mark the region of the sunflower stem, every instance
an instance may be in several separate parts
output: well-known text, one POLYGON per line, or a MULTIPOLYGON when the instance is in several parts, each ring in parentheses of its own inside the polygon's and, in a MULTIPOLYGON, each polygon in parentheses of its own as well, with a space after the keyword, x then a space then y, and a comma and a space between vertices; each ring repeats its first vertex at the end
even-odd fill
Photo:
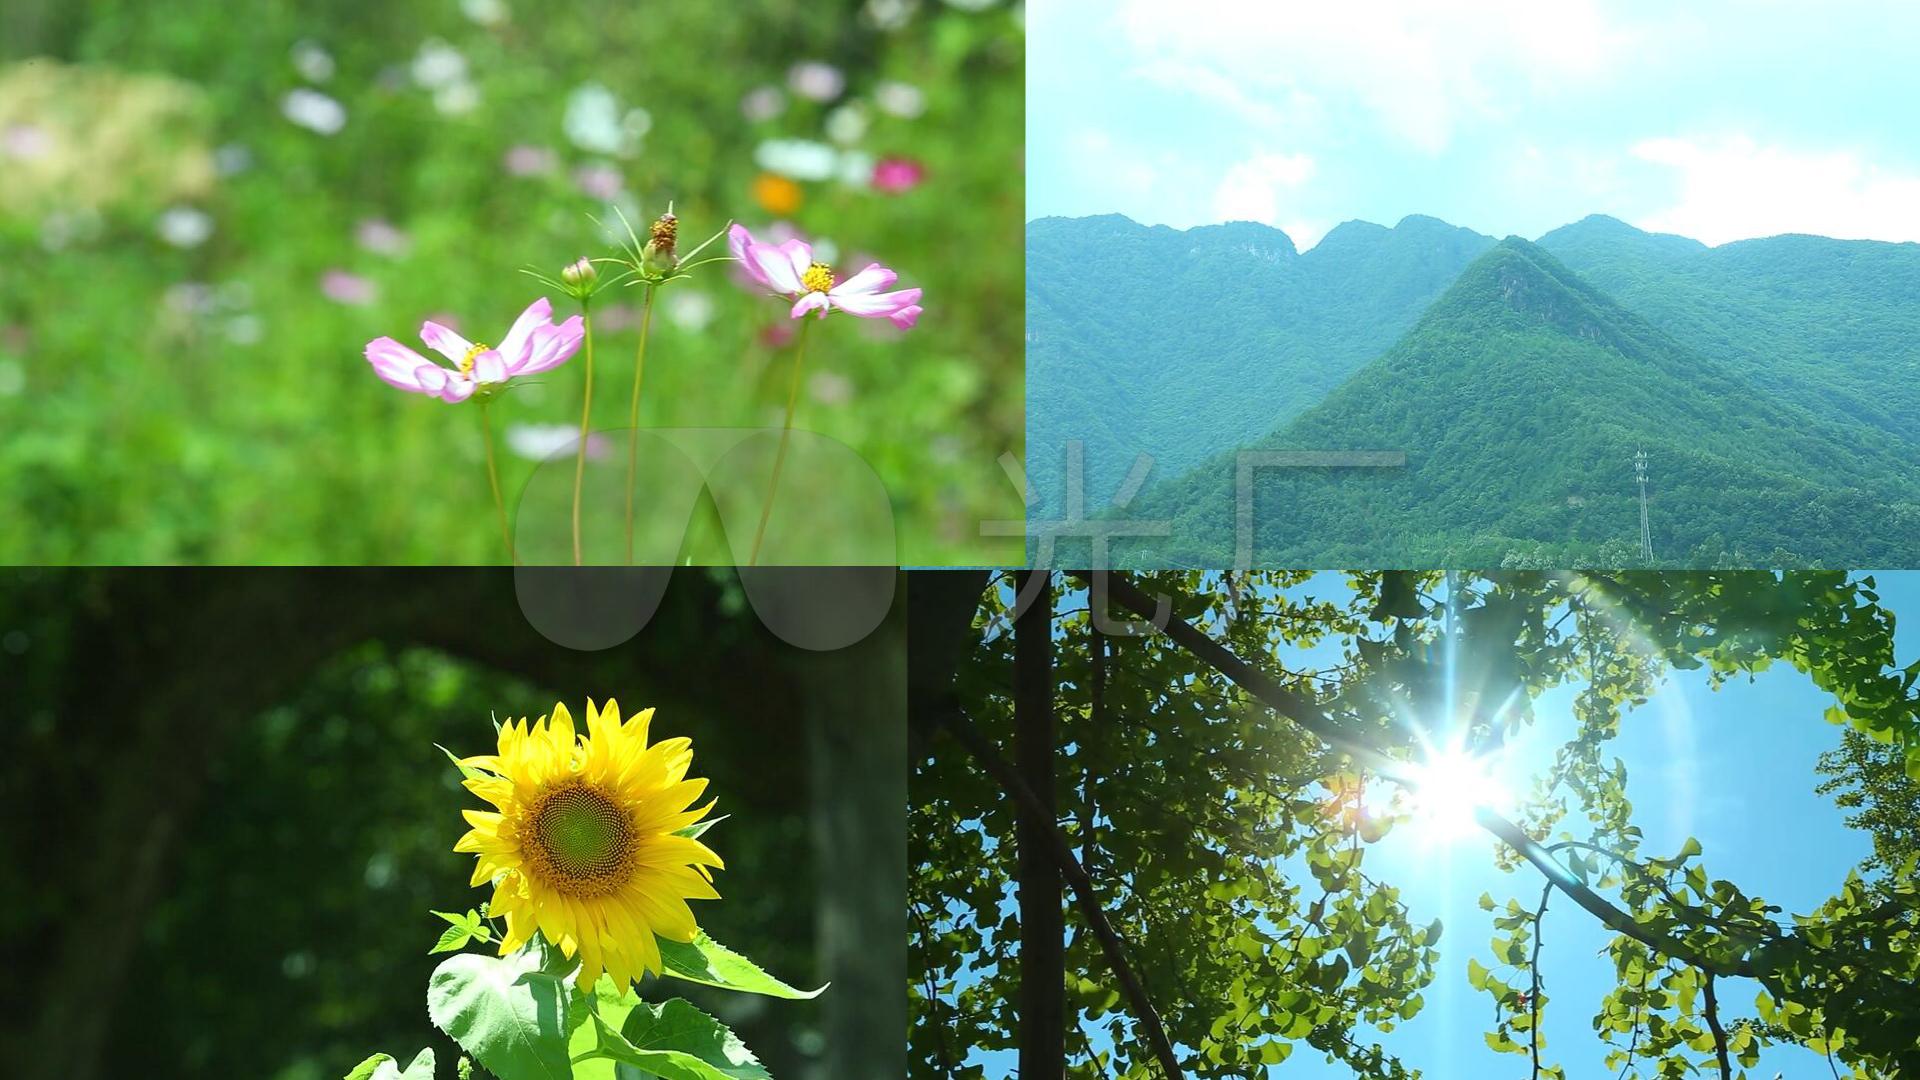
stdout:
POLYGON ((626 508, 626 543, 627 565, 633 566, 634 501, 637 464, 637 431, 639 407, 651 318, 657 286, 651 283, 646 286, 636 363, 636 369, 629 415, 630 450, 626 508))
POLYGON ((581 299, 586 361, 585 385, 582 416, 576 459, 576 469, 572 513, 572 530, 573 552, 576 566, 583 565, 580 510, 593 381, 593 341, 590 311, 588 301, 581 299))
POLYGON ((770 484, 757 527, 750 555, 749 566, 757 565, 757 555, 761 545, 768 520, 782 466, 790 432, 800 378, 812 317, 803 318, 795 353, 789 394, 782 431, 770 484))
POLYGON ((519 565, 509 529, 496 469, 488 402, 479 406, 483 427, 483 442, 490 486, 495 504, 502 538, 513 564, 519 565))

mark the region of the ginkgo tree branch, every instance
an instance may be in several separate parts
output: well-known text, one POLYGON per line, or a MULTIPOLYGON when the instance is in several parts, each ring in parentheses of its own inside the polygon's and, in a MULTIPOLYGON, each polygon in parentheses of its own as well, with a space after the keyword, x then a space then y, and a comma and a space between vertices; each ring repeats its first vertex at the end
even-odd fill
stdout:
MULTIPOLYGON (((1286 688, 1234 655, 1230 650, 1179 617, 1170 615, 1163 630, 1175 641, 1266 704, 1333 747, 1354 757, 1357 761, 1385 772, 1401 773, 1408 763, 1394 758, 1349 731, 1325 713, 1309 697, 1286 688)), ((1111 598, 1127 608, 1151 620, 1155 614, 1155 603, 1143 590, 1116 575, 1104 586, 1111 598)), ((1071 575, 1091 585, 1091 574, 1076 571, 1071 575)))
POLYGON ((1568 896, 1611 928, 1636 940, 1662 954, 1696 967, 1709 974, 1759 977, 1760 973, 1743 960, 1731 962, 1710 957, 1681 940, 1654 932, 1589 888, 1540 844, 1516 824, 1487 807, 1475 807, 1474 814, 1476 823, 1516 850, 1568 896))
MULTIPOLYGON (((1051 854, 1071 888, 1078 908, 1097 940, 1167 1080, 1183 1080, 1184 1074, 1158 1013, 1139 978, 1127 958, 1124 944, 1096 900, 1091 881, 1072 852, 1071 846, 1057 826, 1045 831, 1051 854)), ((1044 805, 1011 764, 985 739, 965 714, 957 709, 942 709, 927 717, 954 737, 1022 807, 1039 818, 1051 819, 1044 805)))
MULTIPOLYGON (((1399 779, 1409 764, 1393 757, 1343 728, 1307 697, 1284 688, 1233 654, 1230 650, 1178 616, 1169 616, 1162 632, 1275 711, 1356 760, 1399 779)), ((1745 961, 1730 962, 1709 957, 1686 942, 1651 930, 1592 890, 1516 824, 1487 807, 1475 807, 1474 818, 1479 825, 1516 850, 1573 901, 1613 929, 1662 954, 1694 966, 1709 974, 1757 977, 1759 973, 1745 961)), ((1117 575, 1110 575, 1102 588, 1113 601, 1144 618, 1154 618, 1158 605, 1144 590, 1117 575)), ((1074 576, 1092 586, 1092 573, 1075 571, 1074 576)))
POLYGON ((1715 976, 1708 972, 1704 979, 1704 1015, 1714 1040, 1717 1062, 1722 1080, 1733 1080, 1728 1053, 1727 1035, 1719 1019, 1715 987, 1715 976))
POLYGON ((1540 1073, 1540 1005, 1542 980, 1539 963, 1540 953, 1543 942, 1543 919, 1553 887, 1550 881, 1543 889, 1539 904, 1534 914, 1532 949, 1529 965, 1531 980, 1531 993, 1527 999, 1531 1010, 1529 1027, 1532 1071, 1532 1080, 1538 1080, 1540 1073))
MULTIPOLYGON (((952 1080, 955 1066, 945 1038, 946 1026, 936 1023, 933 1027, 943 1073, 948 1080, 952 1080)), ((938 995, 938 985, 929 959, 925 974, 927 997, 929 1012, 942 1002, 938 995)), ((932 928, 922 912, 918 901, 909 897, 909 908, 922 933, 930 943, 934 938, 932 928)))

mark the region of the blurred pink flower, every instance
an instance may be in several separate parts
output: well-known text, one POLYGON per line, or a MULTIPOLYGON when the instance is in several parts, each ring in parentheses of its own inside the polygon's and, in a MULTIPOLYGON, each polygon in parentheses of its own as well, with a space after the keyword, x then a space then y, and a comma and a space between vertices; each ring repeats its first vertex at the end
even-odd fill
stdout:
POLYGON ((634 305, 616 302, 602 305, 596 304, 594 309, 597 327, 608 333, 621 332, 637 328, 640 324, 640 310, 634 305))
POLYGON ((780 295, 795 300, 789 315, 796 319, 817 310, 822 318, 833 308, 865 318, 885 317, 904 330, 913 327, 922 309, 918 302, 923 290, 916 288, 885 292, 896 280, 896 273, 876 262, 848 278, 836 282, 829 265, 814 260, 811 245, 795 238, 777 245, 756 242, 746 227, 736 224, 729 230, 729 250, 752 280, 780 295))
POLYGON ((396 256, 405 252, 409 244, 409 237, 402 231, 383 219, 364 219, 356 227, 356 240, 363 248, 381 254, 396 256))
POLYGON ((555 153, 550 148, 530 145, 517 145, 507 150, 502 163, 508 174, 514 176, 547 175, 555 171, 558 163, 555 153))
POLYGON ((338 303, 353 306, 363 306, 373 303, 377 294, 376 287, 370 280, 339 269, 330 269, 322 275, 320 286, 323 295, 338 303))
POLYGON ((596 199, 611 200, 623 190, 624 180, 619 170, 609 165, 598 164, 581 167, 574 172, 575 185, 585 194, 596 199))
POLYGON ((831 64, 815 60, 808 60, 793 64, 788 71, 788 86, 797 94, 816 101, 830 101, 838 97, 844 88, 845 78, 842 72, 831 64))
POLYGON ((0 135, 0 151, 4 151, 5 156, 18 159, 30 159, 44 156, 51 148, 51 139, 43 129, 32 124, 19 123, 8 126, 0 135))
POLYGON ((766 121, 778 116, 785 109, 785 97, 777 87, 769 86, 760 86, 743 95, 739 105, 742 113, 749 121, 766 121))
POLYGON ((364 353, 379 378, 398 389, 431 395, 455 403, 467 400, 481 387, 501 384, 516 376, 535 374, 559 366, 577 351, 584 337, 583 319, 576 314, 557 326, 551 322, 552 304, 544 297, 531 304, 516 320, 498 348, 473 343, 440 323, 425 321, 420 332, 423 342, 455 364, 452 369, 434 362, 387 336, 369 342, 364 353))
POLYGON ((871 182, 876 189, 891 194, 907 191, 921 183, 925 177, 925 169, 917 160, 901 157, 881 158, 873 168, 871 182))

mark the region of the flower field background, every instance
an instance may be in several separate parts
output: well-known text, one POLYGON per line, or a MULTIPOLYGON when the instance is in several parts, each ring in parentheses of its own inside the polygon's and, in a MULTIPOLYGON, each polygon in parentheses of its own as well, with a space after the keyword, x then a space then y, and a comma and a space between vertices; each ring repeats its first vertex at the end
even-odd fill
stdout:
MULTIPOLYGON (((732 570, 677 570, 651 623, 626 645, 591 653, 555 646, 528 627, 503 569, 339 570, 8 570, 0 573, 0 809, 13 824, 0 832, 9 888, 0 903, 0 958, 14 974, 0 994, 0 1059, 25 1080, 239 1076, 276 1080, 336 1080, 376 1050, 408 1060, 424 1046, 436 1052, 439 1078, 453 1077, 461 1050, 430 1024, 421 993, 446 954, 428 955, 447 925, 428 911, 466 912, 491 894, 468 884, 474 856, 454 851, 476 801, 436 743, 462 755, 494 751, 493 719, 538 718, 564 696, 652 709, 655 739, 689 737, 718 821, 703 838, 727 863, 713 878, 721 898, 693 904, 701 929, 794 983, 830 987, 813 1001, 770 1000, 657 977, 640 983, 645 1001, 683 997, 732 1028, 780 1080, 905 1075, 905 820, 904 643, 898 619, 849 649, 825 654, 786 646, 762 627, 732 570)), ((612 1080, 605 1060, 573 1069, 575 1080, 612 1080)))
MULTIPOLYGON (((614 253, 595 219, 649 221, 671 205, 691 243, 735 220, 774 240, 802 236, 846 274, 880 260, 924 292, 926 313, 910 334, 876 320, 831 319, 809 351, 794 425, 844 442, 875 468, 894 500, 901 564, 1009 561, 1019 546, 980 538, 979 521, 1020 517, 1021 503, 995 459, 1019 448, 1022 425, 1023 22, 1020 5, 999 0, 736 0, 723 4, 589 2, 548 8, 509 0, 405 0, 322 4, 15 0, 0 15, 0 561, 15 563, 468 563, 501 561, 475 411, 382 387, 360 353, 367 341, 436 320, 469 335, 495 333, 534 298, 549 294, 559 319, 578 307, 519 272, 614 253)), ((724 262, 661 292, 647 357, 642 427, 771 427, 781 423, 794 323, 724 262)), ((510 504, 544 456, 568 448, 579 421, 583 376, 576 361, 507 396, 491 409, 510 504)), ((595 429, 625 428, 641 290, 624 288, 595 300, 595 429)), ((589 442, 589 471, 624 465, 589 442)))

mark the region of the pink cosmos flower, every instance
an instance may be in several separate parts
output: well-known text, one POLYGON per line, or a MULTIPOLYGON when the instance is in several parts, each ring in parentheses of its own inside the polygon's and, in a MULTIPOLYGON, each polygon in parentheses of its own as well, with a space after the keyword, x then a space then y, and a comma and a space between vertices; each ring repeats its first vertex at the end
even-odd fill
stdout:
POLYGON ((577 315, 556 326, 551 321, 552 304, 544 297, 531 304, 516 320, 498 347, 473 343, 442 324, 427 320, 421 328, 421 338, 428 346, 455 363, 453 369, 434 362, 387 336, 370 341, 364 353, 379 378, 398 389, 432 395, 453 403, 464 401, 482 387, 505 383, 512 377, 537 373, 556 367, 575 354, 584 337, 583 319, 577 315))
POLYGON ((913 327, 922 309, 918 302, 923 290, 916 288, 885 292, 896 280, 896 273, 875 262, 837 284, 829 265, 814 260, 811 245, 796 238, 776 245, 757 242, 746 228, 735 223, 729 231, 729 251, 753 281, 794 302, 790 315, 796 319, 816 310, 822 318, 833 308, 867 318, 885 317, 904 330, 913 327))

